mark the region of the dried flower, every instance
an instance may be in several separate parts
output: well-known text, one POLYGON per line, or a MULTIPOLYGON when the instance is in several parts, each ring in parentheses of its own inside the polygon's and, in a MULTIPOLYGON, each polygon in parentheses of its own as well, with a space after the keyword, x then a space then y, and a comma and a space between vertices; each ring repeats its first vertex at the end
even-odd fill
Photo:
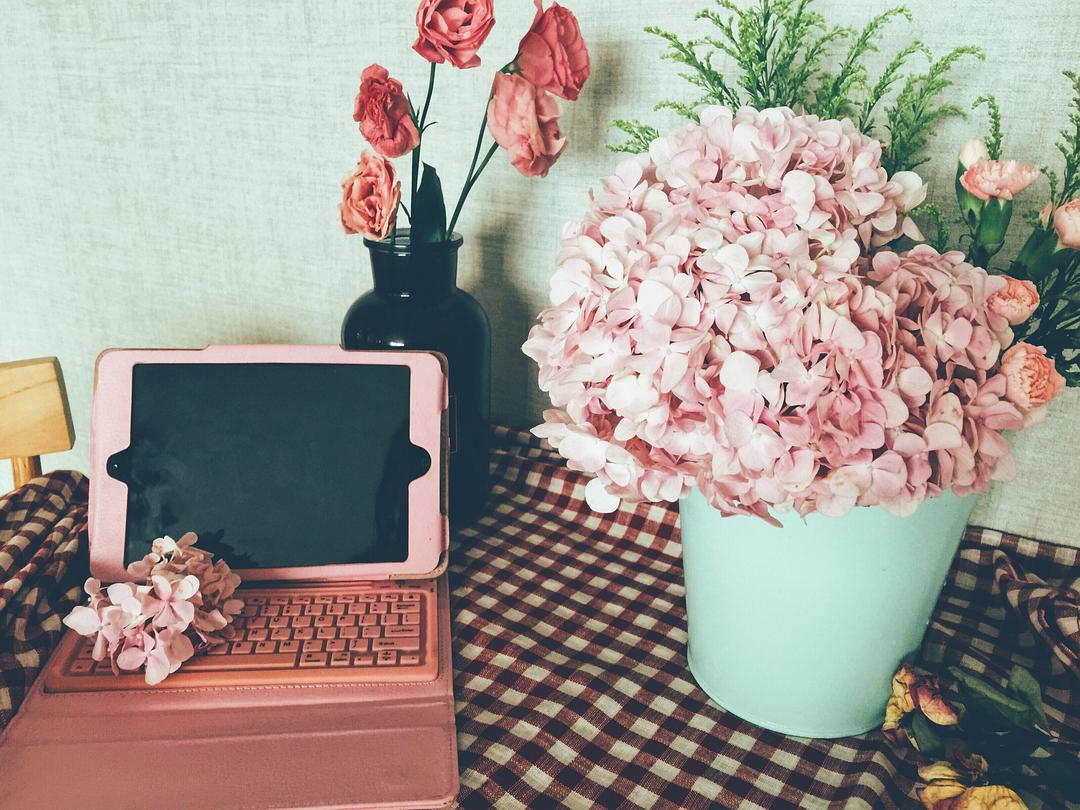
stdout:
POLYGON ((358 122, 361 133, 377 152, 386 157, 393 158, 402 156, 416 147, 420 141, 419 133, 411 115, 409 103, 399 81, 389 77, 388 70, 374 63, 363 71, 360 88, 354 103, 354 121, 358 122))

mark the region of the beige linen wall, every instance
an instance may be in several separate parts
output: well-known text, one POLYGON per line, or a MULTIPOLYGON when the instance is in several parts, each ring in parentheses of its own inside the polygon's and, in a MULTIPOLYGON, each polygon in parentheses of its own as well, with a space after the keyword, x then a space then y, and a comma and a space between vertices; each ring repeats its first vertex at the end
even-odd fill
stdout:
MULTIPOLYGON (((47 466, 87 467, 92 364, 98 351, 111 346, 192 346, 237 342, 336 342, 343 311, 371 282, 360 239, 343 235, 335 217, 340 183, 362 148, 350 111, 360 72, 369 62, 383 63, 415 97, 422 94, 427 63, 411 52, 415 3, 364 0, 127 2, 88 0, 2 1, 0 12, 0 360, 56 354, 64 367, 79 439, 74 452, 48 459, 47 466)), ((545 302, 547 282, 563 223, 582 214, 587 190, 617 162, 604 148, 606 121, 617 115, 673 122, 649 111, 658 98, 688 95, 655 39, 641 32, 647 22, 689 32, 694 4, 682 0, 564 0, 578 14, 592 56, 593 75, 578 103, 562 105, 570 148, 546 180, 522 178, 497 155, 466 208, 460 282, 480 299, 491 317, 494 337, 494 414, 500 421, 531 425, 544 405, 532 368, 518 350, 535 315, 545 302)), ((890 26, 886 51, 919 36, 937 53, 961 43, 976 43, 987 50, 987 62, 961 66, 955 96, 965 106, 982 92, 997 92, 1007 126, 1007 155, 1039 162, 1052 161, 1051 142, 1064 123, 1066 95, 1060 69, 1079 66, 1080 4, 1070 1, 907 0, 915 22, 890 26)), ((438 166, 449 196, 459 190, 493 70, 510 59, 533 14, 529 0, 497 0, 498 22, 475 70, 439 69, 426 158, 438 166)), ((936 197, 948 202, 955 148, 984 127, 978 114, 969 123, 944 126, 936 142, 938 158, 927 170, 936 197)), ((883 3, 822 0, 818 6, 837 22, 860 24, 883 3)), ((1025 204, 1041 202, 1038 191, 1026 195, 1025 204)), ((0 471, 0 492, 11 480, 0 471)))

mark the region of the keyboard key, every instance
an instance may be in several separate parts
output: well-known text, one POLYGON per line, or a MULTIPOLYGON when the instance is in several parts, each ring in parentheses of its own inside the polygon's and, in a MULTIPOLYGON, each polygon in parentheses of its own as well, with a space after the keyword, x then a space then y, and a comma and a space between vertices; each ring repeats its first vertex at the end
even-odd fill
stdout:
POLYGON ((342 603, 337 603, 326 606, 326 614, 329 615, 339 616, 344 614, 346 610, 346 605, 342 603))
POLYGON ((378 622, 378 616, 371 614, 358 617, 358 625, 366 627, 376 625, 378 622))
POLYGON ((337 629, 333 627, 321 627, 316 630, 316 638, 321 639, 333 639, 337 637, 337 629))
POLYGON ((343 595, 337 595, 335 598, 335 602, 340 603, 354 603, 356 600, 356 596, 353 594, 345 594, 343 595))
POLYGON ((381 594, 381 601, 397 602, 399 598, 399 594, 395 592, 389 592, 391 593, 381 594))
POLYGON ((303 643, 302 648, 304 652, 320 652, 325 650, 326 640, 316 639, 314 640, 305 640, 303 643))
POLYGON ((246 605, 263 605, 267 603, 267 597, 263 595, 249 595, 244 597, 246 605))
POLYGON ((393 651, 381 651, 376 656, 376 665, 379 666, 395 665, 397 662, 397 654, 393 651))
POLYGON ((247 620, 246 626, 249 628, 266 628, 268 625, 268 617, 254 617, 247 620))
POLYGON ((260 616, 276 616, 280 615, 281 607, 277 605, 266 605, 268 606, 261 607, 259 613, 260 616))
POLYGON ((255 644, 255 654, 268 654, 277 652, 277 641, 263 641, 255 644))
POLYGON ((358 617, 349 615, 335 617, 335 626, 342 627, 347 627, 356 626, 358 617))
POLYGON ((359 628, 354 626, 349 627, 342 627, 338 628, 338 637, 346 639, 356 639, 359 635, 359 628))
POLYGON ((207 652, 208 655, 226 655, 229 651, 229 644, 218 644, 209 648, 207 652))
POLYGON ((284 653, 295 653, 299 651, 301 642, 297 641, 284 641, 279 644, 279 652, 284 653))
POLYGON ((332 604, 334 600, 333 595, 322 594, 314 596, 313 602, 316 604, 332 604))
POLYGON ((256 642, 260 641, 264 641, 268 639, 269 631, 265 628, 250 628, 245 633, 244 639, 248 641, 252 641, 256 642))
POLYGON ((372 603, 377 602, 379 595, 372 593, 357 594, 357 601, 365 603, 372 603))
POLYGON ((320 652, 303 652, 300 657, 298 667, 324 667, 327 663, 327 654, 320 652))
POLYGON ((333 652, 330 657, 330 667, 351 666, 352 657, 350 653, 346 652, 333 652))
POLYGON ((313 624, 313 617, 311 616, 302 615, 302 616, 293 617, 291 624, 294 627, 311 627, 313 624))
POLYGON ((420 593, 414 591, 412 592, 407 592, 403 593, 401 597, 401 601, 406 602, 419 602, 422 598, 420 593))
POLYGON ((246 604, 242 611, 240 615, 244 617, 252 617, 258 615, 258 606, 253 604, 246 604))
POLYGON ((374 651, 387 650, 419 651, 420 646, 418 638, 382 638, 372 640, 372 648, 374 651))
POLYGON ((308 594, 295 594, 290 597, 290 602, 293 604, 310 604, 314 598, 308 594))
POLYGON ((343 639, 334 639, 326 641, 325 649, 329 652, 338 652, 346 650, 347 641, 343 639))
POLYGON ((289 600, 287 596, 271 596, 267 602, 271 605, 276 605, 280 606, 289 604, 289 600))
POLYGON ((359 602, 357 603, 349 604, 347 607, 347 615, 363 615, 366 611, 365 603, 359 602))
POLYGON ((253 644, 249 641, 241 641, 239 642, 235 642, 231 645, 230 652, 231 655, 247 655, 253 653, 253 644))
POLYGON ((384 602, 375 602, 369 605, 369 613, 378 614, 385 614, 389 612, 389 605, 384 602))
POLYGON ((403 614, 401 618, 402 624, 407 625, 418 625, 420 622, 419 614, 403 614))
POLYGON ((367 639, 353 639, 348 642, 348 649, 352 652, 368 652, 370 649, 370 641, 367 639))
POLYGON ((299 640, 306 640, 314 638, 315 629, 308 627, 298 627, 293 629, 293 638, 299 640))
POLYGON ((309 604, 304 606, 303 611, 303 615, 311 616, 322 615, 325 606, 322 604, 309 604))
POLYGON ((291 629, 286 627, 287 628, 280 628, 272 630, 269 637, 271 640, 278 641, 289 641, 292 637, 292 633, 291 629))
POLYGON ((248 670, 257 669, 291 669, 295 667, 296 653, 276 653, 272 654, 254 655, 195 656, 185 661, 181 670, 185 672, 202 671, 216 671, 234 669, 248 670))
POLYGON ((365 638, 377 638, 381 637, 381 629, 376 626, 371 627, 364 627, 361 632, 361 636, 365 638))
POLYGON ((390 626, 385 628, 384 632, 384 636, 388 638, 399 637, 419 637, 420 633, 419 625, 401 625, 399 626, 390 626))
POLYGON ((365 654, 360 655, 353 655, 352 662, 352 666, 357 667, 369 667, 374 665, 374 656, 365 654))
POLYGON ((387 614, 379 617, 380 619, 380 625, 384 626, 397 625, 401 618, 396 614, 387 614))
POLYGON ((298 604, 290 604, 282 609, 282 615, 291 617, 300 616, 302 613, 303 607, 298 604))
POLYGON ((411 654, 401 653, 398 660, 400 665, 420 665, 420 656, 417 654, 411 654))
POLYGON ((412 613, 419 612, 420 608, 419 604, 415 602, 410 603, 406 602, 402 602, 391 606, 391 611, 394 613, 412 613))
POLYGON ((289 616, 275 616, 270 618, 268 624, 270 628, 276 628, 289 627, 290 625, 289 616))
POLYGON ((319 628, 324 627, 329 627, 333 626, 335 617, 327 615, 322 615, 314 617, 314 626, 319 628))

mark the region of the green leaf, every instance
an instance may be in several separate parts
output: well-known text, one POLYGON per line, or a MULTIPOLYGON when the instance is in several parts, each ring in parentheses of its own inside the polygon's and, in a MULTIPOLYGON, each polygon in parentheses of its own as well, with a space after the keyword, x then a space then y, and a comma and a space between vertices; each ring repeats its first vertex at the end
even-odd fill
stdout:
POLYGON ((1056 754, 1049 757, 1034 757, 1028 760, 1030 767, 1043 779, 1061 789, 1080 787, 1080 761, 1067 755, 1056 754))
POLYGON ((446 212, 441 183, 436 171, 431 165, 424 163, 421 182, 413 201, 411 228, 411 240, 413 244, 432 243, 446 241, 446 212))
POLYGON ((1019 701, 969 673, 956 667, 950 667, 949 671, 957 679, 964 697, 965 706, 969 713, 974 709, 992 721, 996 720, 1005 725, 1023 729, 1030 729, 1032 725, 1029 707, 1027 703, 1019 701))
POLYGON ((932 723, 920 713, 916 713, 913 718, 911 730, 921 754, 931 758, 936 758, 945 753, 945 746, 943 740, 933 728, 932 723))
POLYGON ((1007 688, 1010 693, 1025 702, 1030 706, 1034 718, 1042 729, 1049 730, 1049 723, 1044 711, 1042 699, 1042 690, 1037 680, 1025 669, 1017 665, 1011 669, 1008 681, 1007 688))

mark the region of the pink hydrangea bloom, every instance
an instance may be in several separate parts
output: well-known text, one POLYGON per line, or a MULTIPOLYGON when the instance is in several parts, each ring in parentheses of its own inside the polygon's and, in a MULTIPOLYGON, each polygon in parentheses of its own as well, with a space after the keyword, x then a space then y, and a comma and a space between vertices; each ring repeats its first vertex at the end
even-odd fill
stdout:
POLYGON ((721 513, 770 516, 773 509, 841 515, 855 506, 877 504, 902 515, 949 487, 964 495, 1011 471, 1010 449, 1001 432, 1021 427, 1024 420, 997 371, 1002 350, 1013 342, 1009 319, 988 303, 1006 282, 966 263, 961 253, 940 253, 923 244, 901 255, 882 248, 901 234, 918 237, 905 213, 926 196, 920 179, 910 171, 890 178, 880 164, 881 146, 845 121, 824 121, 782 109, 761 110, 704 109, 700 120, 654 142, 647 154, 624 161, 593 195, 584 221, 565 230, 549 301, 523 348, 539 364, 539 383, 554 405, 534 432, 555 446, 572 468, 595 476, 585 493, 594 509, 610 511, 621 499, 674 502, 696 485, 721 513))
POLYGON ((222 560, 213 561, 211 554, 195 547, 197 536, 190 532, 177 540, 167 536, 153 541, 151 553, 128 567, 129 573, 144 583, 125 582, 113 584, 103 591, 97 579, 89 578, 83 586, 89 597, 87 605, 74 607, 63 623, 81 635, 94 638, 93 658, 100 661, 109 656, 114 672, 144 669, 146 682, 154 686, 176 670, 199 649, 222 643, 233 635, 232 619, 243 610, 243 601, 234 596, 240 580, 222 560))

